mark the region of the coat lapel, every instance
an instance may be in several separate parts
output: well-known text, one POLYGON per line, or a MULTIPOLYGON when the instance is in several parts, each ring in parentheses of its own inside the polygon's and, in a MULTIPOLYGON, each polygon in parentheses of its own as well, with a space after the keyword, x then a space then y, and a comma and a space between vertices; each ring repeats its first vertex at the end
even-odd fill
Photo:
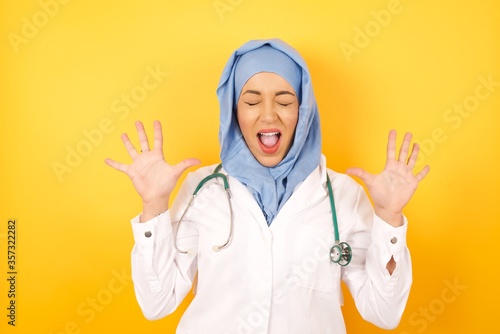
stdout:
POLYGON ((316 203, 323 198, 328 195, 326 188, 326 159, 322 154, 320 165, 300 184, 296 188, 291 196, 280 211, 272 223, 270 227, 273 232, 287 227, 287 222, 294 216, 300 212, 307 209, 312 205, 316 203))

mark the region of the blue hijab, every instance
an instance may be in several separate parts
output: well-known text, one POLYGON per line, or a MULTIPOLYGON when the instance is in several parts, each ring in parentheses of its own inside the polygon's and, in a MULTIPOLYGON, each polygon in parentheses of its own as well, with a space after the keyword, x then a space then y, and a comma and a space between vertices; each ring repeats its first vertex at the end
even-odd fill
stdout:
POLYGON ((320 163, 321 151, 321 140, 319 114, 312 87, 311 80, 306 63, 297 51, 284 42, 278 39, 267 40, 255 40, 247 42, 233 53, 225 66, 217 90, 217 94, 220 105, 220 119, 219 140, 221 148, 220 156, 224 168, 230 176, 235 178, 245 185, 253 195, 261 208, 269 226, 294 190, 320 163), (236 114, 236 106, 242 87, 249 78, 258 72, 271 72, 282 76, 294 88, 299 100, 299 115, 292 146, 282 161, 273 167, 265 167, 258 162, 248 148, 238 125, 236 114))

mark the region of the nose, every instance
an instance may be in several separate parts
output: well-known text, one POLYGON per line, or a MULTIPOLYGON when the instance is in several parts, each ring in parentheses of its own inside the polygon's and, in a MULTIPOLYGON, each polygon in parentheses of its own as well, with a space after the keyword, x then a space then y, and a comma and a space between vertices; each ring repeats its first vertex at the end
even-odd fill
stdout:
POLYGON ((277 118, 277 114, 272 101, 267 101, 263 103, 261 111, 260 118, 261 121, 266 123, 270 123, 274 122, 277 118))

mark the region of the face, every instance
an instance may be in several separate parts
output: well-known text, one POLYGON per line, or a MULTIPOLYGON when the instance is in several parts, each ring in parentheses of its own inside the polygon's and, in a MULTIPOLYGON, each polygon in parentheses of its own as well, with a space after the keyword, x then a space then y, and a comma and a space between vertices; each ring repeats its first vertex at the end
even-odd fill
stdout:
POLYGON ((237 117, 240 128, 247 145, 254 157, 264 166, 269 167, 276 166, 287 154, 292 144, 298 119, 299 102, 295 91, 284 78, 274 73, 262 72, 254 75, 243 86, 237 105, 237 117))

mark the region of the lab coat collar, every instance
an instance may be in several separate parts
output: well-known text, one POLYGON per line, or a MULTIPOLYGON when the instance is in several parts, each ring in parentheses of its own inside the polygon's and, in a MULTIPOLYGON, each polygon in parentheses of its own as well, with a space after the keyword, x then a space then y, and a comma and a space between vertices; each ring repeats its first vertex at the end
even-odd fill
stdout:
POLYGON ((263 213, 253 196, 243 184, 236 179, 229 177, 230 187, 237 196, 241 196, 240 200, 245 202, 248 208, 258 223, 263 233, 268 234, 278 232, 280 229, 287 228, 287 222, 295 215, 301 211, 306 210, 312 205, 326 196, 328 196, 326 185, 326 159, 324 155, 321 155, 320 164, 306 179, 297 186, 291 196, 278 213, 269 227, 263 213))
POLYGON ((328 195, 326 184, 326 174, 327 170, 326 165, 326 159, 324 155, 321 155, 320 164, 305 180, 296 187, 292 195, 285 204, 276 217, 270 226, 270 229, 274 231, 287 227, 287 223, 290 219, 292 217, 301 211, 306 210, 311 206, 328 195))

